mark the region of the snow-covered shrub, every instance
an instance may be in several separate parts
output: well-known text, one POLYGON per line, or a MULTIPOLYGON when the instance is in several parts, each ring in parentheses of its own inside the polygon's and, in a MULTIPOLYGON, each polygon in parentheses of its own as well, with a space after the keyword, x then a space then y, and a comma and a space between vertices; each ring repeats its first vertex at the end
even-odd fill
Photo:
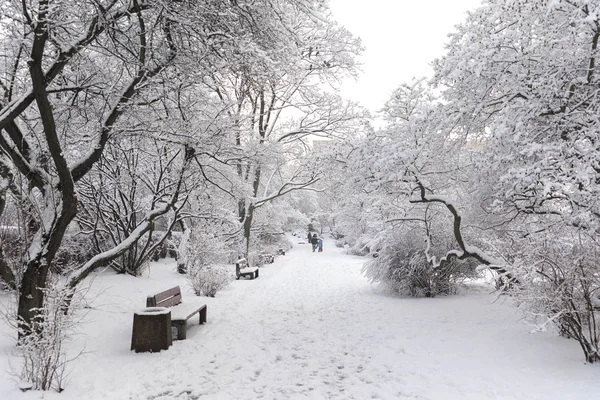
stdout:
POLYGON ((385 234, 380 240, 370 242, 372 247, 377 248, 377 252, 372 254, 376 256, 366 263, 362 270, 371 283, 380 283, 399 294, 416 297, 432 297, 442 294, 456 294, 457 285, 466 278, 476 275, 474 263, 464 262, 457 260, 450 260, 435 268, 427 259, 423 245, 412 235, 392 234, 385 234))
POLYGON ((46 301, 42 312, 28 324, 21 321, 18 328, 20 337, 18 346, 15 354, 21 359, 20 370, 12 372, 19 378, 22 390, 30 389, 39 390, 54 390, 61 392, 64 388, 67 371, 67 364, 74 359, 67 358, 64 343, 72 334, 77 321, 75 316, 80 308, 80 303, 77 299, 78 295, 73 293, 71 289, 66 288, 55 281, 52 286, 44 290, 46 301))
POLYGON ((229 258, 229 250, 223 240, 216 231, 212 231, 206 227, 196 227, 191 230, 189 241, 194 245, 189 245, 187 257, 188 263, 187 267, 188 279, 195 293, 199 295, 214 297, 219 290, 226 286, 235 279, 235 269, 233 265, 229 268, 222 264, 226 264, 229 258))
POLYGON ((367 255, 371 253, 373 244, 371 238, 365 235, 364 235, 357 238, 352 245, 346 241, 340 242, 336 241, 336 247, 346 247, 347 243, 349 245, 346 252, 351 255, 363 256, 367 255), (342 243, 342 246, 339 246, 338 243, 342 243))
MULTIPOLYGON (((148 268, 150 261, 154 259, 154 248, 161 238, 160 232, 152 231, 152 237, 149 232, 145 234, 125 251, 117 257, 108 262, 108 266, 119 274, 126 274, 134 276, 141 276, 148 268)), ((100 230, 98 230, 91 236, 90 241, 95 244, 90 256, 93 256, 112 249, 120 243, 118 238, 111 236, 100 230)), ((64 249, 67 253, 69 248, 68 245, 64 249)), ((67 262, 71 262, 70 258, 66 257, 67 262)), ((125 238, 121 236, 121 241, 125 238)))
POLYGON ((303 221, 305 222, 307 218, 291 218, 298 213, 291 211, 288 205, 282 200, 271 203, 260 208, 255 211, 256 228, 253 227, 253 236, 250 242, 249 253, 264 254, 262 253, 277 254, 277 250, 281 248, 287 251, 293 246, 286 237, 285 232, 294 230, 296 227, 301 226, 303 221))
POLYGON ((523 273, 519 278, 520 284, 513 287, 512 291, 520 307, 537 330, 545 330, 548 325, 555 325, 560 335, 578 341, 587 361, 591 363, 600 361, 600 270, 597 263, 599 255, 596 245, 591 240, 585 241, 580 238, 579 243, 570 243, 564 237, 557 241, 550 241, 533 255, 538 261, 530 268, 523 268, 523 273))
POLYGON ((152 244, 145 239, 139 241, 121 255, 111 262, 112 268, 119 273, 132 275, 133 276, 140 276, 148 269, 151 254, 147 251, 152 244))
POLYGON ((223 237, 213 228, 206 226, 193 226, 189 234, 188 253, 188 267, 192 268, 216 264, 225 263, 229 257, 228 253, 231 251, 229 247, 224 241, 223 237))
POLYGON ((194 266, 188 273, 188 279, 193 290, 196 295, 201 296, 215 297, 216 293, 225 287, 235 279, 235 268, 224 265, 207 265, 205 266, 194 266))

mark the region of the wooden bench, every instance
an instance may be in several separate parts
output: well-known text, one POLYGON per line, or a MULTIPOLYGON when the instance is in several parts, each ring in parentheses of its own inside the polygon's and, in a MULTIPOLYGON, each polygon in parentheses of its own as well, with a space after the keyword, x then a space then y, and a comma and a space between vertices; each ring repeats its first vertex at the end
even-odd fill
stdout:
POLYGON ((256 267, 250 267, 247 260, 243 258, 236 261, 235 266, 236 264, 236 280, 239 280, 240 277, 249 277, 250 279, 254 279, 259 277, 259 269, 256 267))
POLYGON ((199 314, 199 323, 202 324, 207 321, 207 308, 206 304, 183 304, 181 301, 182 297, 180 287, 177 286, 149 297, 147 297, 146 306, 149 307, 166 307, 171 308, 171 326, 177 328, 177 339, 182 340, 186 339, 187 325, 187 320, 189 319, 197 313, 199 314))
POLYGON ((269 264, 274 263, 275 258, 272 254, 264 253, 259 255, 259 261, 260 265, 269 264))

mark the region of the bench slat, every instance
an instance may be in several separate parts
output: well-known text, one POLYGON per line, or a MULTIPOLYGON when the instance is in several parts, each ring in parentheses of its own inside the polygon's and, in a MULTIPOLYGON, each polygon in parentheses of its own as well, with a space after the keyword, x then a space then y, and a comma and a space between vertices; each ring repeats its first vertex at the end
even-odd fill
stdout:
POLYGON ((178 294, 174 296, 157 302, 156 306, 161 307, 170 307, 175 306, 181 303, 182 298, 181 294, 178 294))
POLYGON ((147 298, 147 307, 171 307, 181 303, 181 299, 182 299, 180 287, 177 286, 162 292, 156 294, 147 298))
POLYGON ((156 298, 157 302, 159 302, 177 295, 181 295, 181 291, 179 286, 177 286, 162 292, 155 294, 154 297, 156 298))

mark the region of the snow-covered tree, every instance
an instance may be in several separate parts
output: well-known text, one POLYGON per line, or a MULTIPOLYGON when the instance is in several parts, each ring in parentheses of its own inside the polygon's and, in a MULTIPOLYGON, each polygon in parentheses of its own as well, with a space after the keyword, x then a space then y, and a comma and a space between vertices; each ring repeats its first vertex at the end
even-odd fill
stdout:
POLYGON ((437 61, 435 82, 443 94, 447 111, 456 122, 455 136, 476 145, 476 163, 483 170, 475 187, 483 209, 498 220, 497 242, 509 250, 514 269, 520 275, 518 291, 522 296, 524 309, 535 309, 534 315, 543 315, 579 341, 589 362, 598 361, 597 313, 590 300, 599 288, 593 278, 597 273, 594 264, 588 262, 588 250, 597 244, 599 172, 598 121, 594 116, 598 111, 597 89, 598 73, 597 56, 600 33, 597 1, 519 1, 493 0, 474 11, 452 37, 446 56, 437 61), (550 290, 556 295, 554 301, 542 293, 550 290))
MULTIPOLYGON (((205 91, 195 92, 194 83, 205 77, 227 77, 247 67, 262 70, 265 66, 284 58, 276 56, 278 51, 288 52, 297 37, 288 30, 296 22, 320 24, 324 3, 301 0, 275 0, 250 4, 217 0, 198 2, 99 0, 39 0, 30 2, 10 1, 1 4, 0 35, 2 42, 0 74, 0 211, 5 211, 7 200, 28 203, 18 207, 27 210, 25 223, 31 234, 25 238, 27 250, 18 264, 9 263, 0 253, 0 274, 5 281, 19 290, 19 317, 26 328, 44 306, 44 291, 50 270, 68 229, 78 212, 80 182, 90 175, 105 153, 108 143, 119 143, 124 136, 139 132, 148 139, 171 143, 171 148, 161 161, 167 163, 173 156, 173 179, 126 238, 114 247, 97 255, 69 274, 69 285, 74 286, 95 268, 122 255, 138 242, 157 219, 181 207, 187 199, 186 186, 199 156, 210 157, 218 143, 208 149, 203 146, 226 128, 211 105, 223 103, 213 94, 207 97, 205 91), (185 108, 199 104, 201 118, 191 119, 185 108)), ((316 67, 325 68, 327 62, 348 62, 344 42, 340 39, 330 53, 311 53, 316 67)), ((265 105, 269 101, 270 83, 253 85, 252 102, 265 105)), ((266 134, 267 122, 255 112, 256 124, 266 134)), ((317 35, 316 45, 329 39, 317 35)))
POLYGON ((204 84, 218 96, 232 121, 231 143, 239 150, 235 169, 238 179, 248 186, 244 193, 236 193, 238 217, 243 227, 243 252, 248 254, 253 230, 258 233, 255 217, 255 210, 288 193, 309 187, 321 178, 320 172, 306 161, 305 155, 310 137, 328 137, 343 136, 352 130, 358 115, 353 106, 344 103, 336 96, 322 89, 324 83, 338 79, 344 74, 353 72, 355 68, 354 57, 359 50, 358 42, 344 29, 334 24, 324 2, 320 2, 311 13, 307 13, 305 8, 294 5, 285 5, 286 12, 281 15, 287 35, 280 35, 280 41, 269 51, 252 53, 248 51, 240 55, 240 62, 229 71, 216 71, 204 79, 204 84))

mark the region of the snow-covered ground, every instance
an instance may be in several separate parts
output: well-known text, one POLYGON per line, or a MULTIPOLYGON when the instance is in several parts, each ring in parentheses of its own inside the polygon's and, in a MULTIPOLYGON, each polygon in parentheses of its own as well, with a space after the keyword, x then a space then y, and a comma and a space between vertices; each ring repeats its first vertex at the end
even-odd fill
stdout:
MULTIPOLYGON (((600 398, 600 369, 594 365, 584 365, 577 343, 546 333, 531 336, 514 307, 488 293, 488 288, 475 288, 465 295, 430 299, 407 299, 390 296, 369 285, 360 272, 364 259, 345 255, 326 243, 325 253, 312 253, 309 245, 299 245, 261 270, 259 279, 235 281, 214 298, 195 299, 185 280, 175 272, 173 262, 154 263, 146 277, 135 278, 104 272, 95 276, 90 290, 91 308, 79 334, 69 346, 71 352, 86 351, 72 363, 70 379, 63 393, 22 393, 16 389, 8 370, 8 354, 14 349, 14 335, 4 324, 0 329, 0 399, 271 399, 418 399, 449 400, 456 399, 591 400, 600 398), (146 294, 164 290, 178 284, 182 286, 184 299, 207 302, 209 323, 199 327, 194 316, 185 341, 175 341, 170 349, 155 354, 130 352, 133 312, 144 307, 146 294)), ((8 302, 5 295, 0 302, 8 302)))

